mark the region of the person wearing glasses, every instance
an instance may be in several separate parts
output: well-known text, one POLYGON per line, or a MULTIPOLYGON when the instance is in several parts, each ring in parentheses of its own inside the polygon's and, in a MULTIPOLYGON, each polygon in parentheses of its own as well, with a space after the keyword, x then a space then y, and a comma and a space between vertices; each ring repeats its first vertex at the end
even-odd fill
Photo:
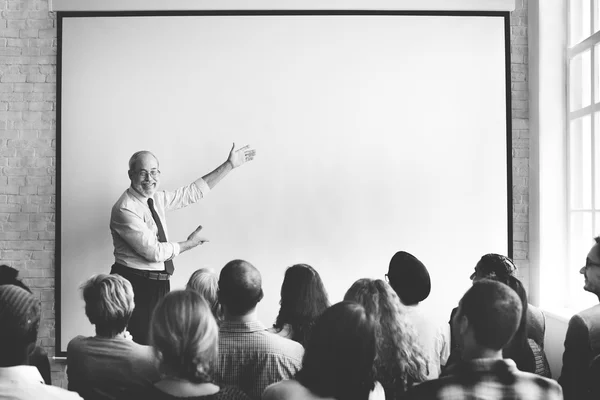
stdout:
POLYGON ((170 291, 169 279, 174 270, 173 259, 180 254, 209 241, 201 235, 202 226, 198 226, 184 241, 169 240, 165 215, 167 211, 178 209, 197 202, 201 199, 232 170, 253 159, 257 151, 247 146, 237 148, 234 144, 226 161, 211 172, 188 185, 172 191, 158 190, 160 179, 159 161, 155 155, 149 151, 138 151, 130 157, 128 174, 131 184, 116 202, 111 211, 110 228, 113 240, 115 261, 110 273, 118 274, 129 280, 133 287, 136 305, 129 323, 129 331, 136 342, 140 344, 148 344, 149 323, 153 309, 160 299, 170 291))
MULTIPOLYGON (((564 343, 563 364, 559 382, 562 386, 565 400, 583 400, 592 398, 590 391, 591 383, 598 380, 598 376, 590 376, 590 366, 595 357, 600 354, 600 303, 576 314, 570 319, 564 343)), ((584 290, 593 293, 600 299, 600 237, 596 237, 595 242, 587 256, 585 265, 579 271, 584 277, 584 290)))

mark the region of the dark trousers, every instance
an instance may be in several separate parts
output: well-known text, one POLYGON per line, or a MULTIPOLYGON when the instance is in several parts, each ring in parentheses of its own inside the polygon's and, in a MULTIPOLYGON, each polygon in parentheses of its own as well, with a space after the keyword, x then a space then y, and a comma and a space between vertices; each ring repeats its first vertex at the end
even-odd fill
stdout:
POLYGON ((170 290, 170 280, 154 280, 130 273, 114 264, 111 270, 111 274, 119 274, 128 280, 132 285, 134 293, 134 297, 135 307, 131 317, 127 328, 132 336, 134 341, 140 344, 149 345, 149 340, 150 322, 154 308, 157 304, 170 290))

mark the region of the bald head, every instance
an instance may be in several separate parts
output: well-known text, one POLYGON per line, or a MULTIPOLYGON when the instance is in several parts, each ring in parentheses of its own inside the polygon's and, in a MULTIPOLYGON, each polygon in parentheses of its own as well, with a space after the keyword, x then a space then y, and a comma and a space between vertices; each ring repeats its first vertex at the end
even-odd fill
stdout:
POLYGON ((252 311, 263 297, 262 284, 262 279, 259 271, 253 265, 246 261, 242 260, 233 260, 226 264, 221 271, 219 279, 219 300, 227 312, 233 316, 241 316, 247 314, 252 311))

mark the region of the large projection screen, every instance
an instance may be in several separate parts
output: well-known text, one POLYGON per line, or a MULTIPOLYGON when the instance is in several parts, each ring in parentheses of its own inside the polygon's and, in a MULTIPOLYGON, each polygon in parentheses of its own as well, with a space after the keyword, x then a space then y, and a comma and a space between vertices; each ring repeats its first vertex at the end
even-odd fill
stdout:
POLYGON ((161 187, 173 190, 207 173, 224 161, 233 142, 257 148, 257 159, 232 172, 200 203, 167 215, 170 240, 181 241, 199 224, 211 242, 177 257, 171 289, 182 289, 194 269, 211 266, 217 273, 226 262, 238 258, 250 261, 262 272, 265 296, 258 308, 260 321, 271 326, 279 308, 279 291, 286 266, 307 262, 320 272, 333 303, 339 301, 354 280, 362 277, 383 278, 393 253, 400 250, 410 251, 424 262, 432 276, 432 294, 425 302, 445 317, 471 283, 468 278, 477 260, 487 252, 511 252, 510 141, 506 30, 509 13, 352 13, 317 12, 189 13, 178 15, 125 14, 121 15, 59 13, 59 116, 58 120, 59 184, 57 238, 58 301, 57 352, 64 352, 71 337, 94 334, 85 316, 79 285, 93 274, 108 273, 114 260, 109 224, 110 208, 128 186, 127 161, 136 150, 152 150, 160 160, 161 187))

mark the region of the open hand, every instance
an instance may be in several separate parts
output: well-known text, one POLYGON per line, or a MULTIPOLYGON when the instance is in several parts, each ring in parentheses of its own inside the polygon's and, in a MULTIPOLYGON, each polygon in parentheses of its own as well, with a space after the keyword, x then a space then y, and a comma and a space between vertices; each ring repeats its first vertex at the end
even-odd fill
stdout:
POLYGON ((251 149, 249 145, 237 149, 234 142, 229 155, 228 160, 231 164, 233 168, 236 168, 248 161, 252 161, 256 153, 256 149, 251 149))
POLYGON ((192 241, 196 246, 204 243, 209 241, 209 240, 201 236, 200 235, 200 231, 202 230, 202 226, 198 226, 188 237, 188 240, 192 241))

